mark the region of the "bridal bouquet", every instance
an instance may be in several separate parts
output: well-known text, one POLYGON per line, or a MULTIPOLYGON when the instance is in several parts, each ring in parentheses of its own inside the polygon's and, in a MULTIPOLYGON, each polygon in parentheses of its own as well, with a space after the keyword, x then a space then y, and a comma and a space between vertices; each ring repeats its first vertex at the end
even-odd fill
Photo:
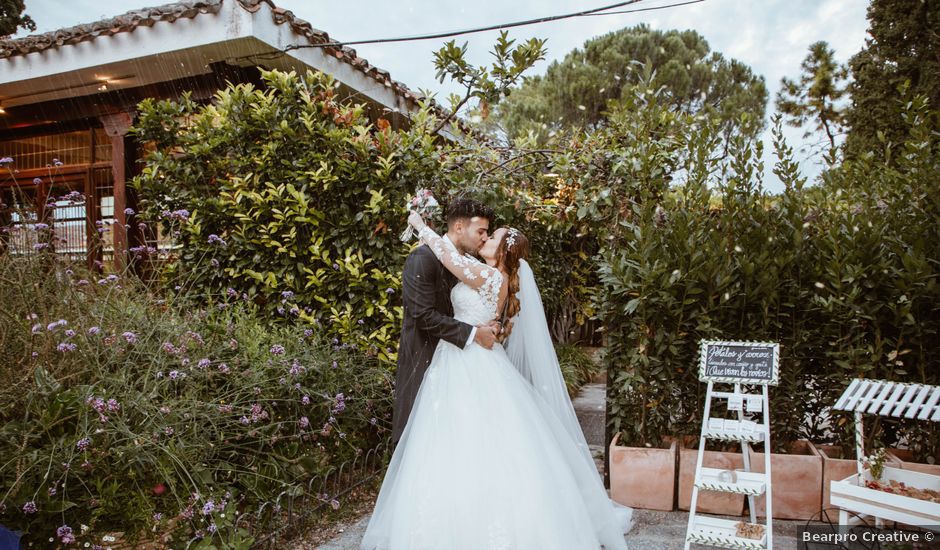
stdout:
MULTIPOLYGON (((424 217, 433 212, 440 206, 429 189, 420 189, 407 205, 407 210, 410 212, 414 211, 424 217)), ((409 224, 400 237, 402 241, 406 242, 410 240, 414 233, 414 228, 409 224)))

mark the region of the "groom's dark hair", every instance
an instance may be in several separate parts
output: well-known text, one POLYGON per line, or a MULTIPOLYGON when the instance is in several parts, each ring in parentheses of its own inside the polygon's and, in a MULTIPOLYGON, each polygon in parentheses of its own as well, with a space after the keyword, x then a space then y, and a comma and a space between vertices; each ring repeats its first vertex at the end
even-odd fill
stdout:
POLYGON ((478 201, 467 198, 456 198, 448 206, 446 219, 448 224, 452 224, 454 221, 462 219, 470 219, 474 217, 486 218, 491 224, 495 223, 495 214, 492 208, 478 201))

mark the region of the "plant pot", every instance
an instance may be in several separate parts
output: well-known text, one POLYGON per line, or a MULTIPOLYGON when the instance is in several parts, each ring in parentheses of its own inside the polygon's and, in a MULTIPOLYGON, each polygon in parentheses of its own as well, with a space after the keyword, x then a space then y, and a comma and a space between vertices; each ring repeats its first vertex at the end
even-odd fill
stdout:
POLYGON ((610 493, 613 500, 628 507, 669 511, 674 510, 674 498, 676 475, 675 471, 677 442, 673 440, 667 449, 639 447, 626 447, 617 445, 619 432, 613 439, 610 445, 610 493))
MULTIPOLYGON (((739 494, 699 490, 696 511, 711 514, 738 516, 743 514, 745 496, 739 494)), ((681 448, 679 455, 679 482, 678 505, 680 510, 690 510, 698 451, 693 449, 681 448)), ((704 451, 703 467, 716 468, 726 470, 743 469, 743 453, 737 452, 704 451)))
MULTIPOLYGON (((777 519, 792 519, 803 520, 810 519, 820 511, 822 504, 823 461, 821 456, 809 441, 799 440, 789 444, 790 454, 771 453, 771 488, 773 500, 773 517, 777 519)), ((765 462, 764 452, 755 452, 752 447, 750 451, 750 458, 752 469, 757 472, 764 472, 765 462)), ((766 517, 766 494, 754 499, 757 516, 766 517)))
POLYGON ((909 449, 902 449, 890 448, 886 450, 889 461, 894 460, 899 464, 899 468, 933 475, 940 476, 940 457, 934 456, 937 460, 934 464, 930 464, 921 462, 915 462, 913 454, 909 449))
MULTIPOLYGON (((823 509, 831 508, 831 482, 843 480, 857 472, 857 460, 850 458, 846 458, 841 445, 812 444, 821 457, 823 465, 822 504, 823 509)), ((899 467, 899 462, 893 457, 889 455, 886 460, 886 466, 899 467)))

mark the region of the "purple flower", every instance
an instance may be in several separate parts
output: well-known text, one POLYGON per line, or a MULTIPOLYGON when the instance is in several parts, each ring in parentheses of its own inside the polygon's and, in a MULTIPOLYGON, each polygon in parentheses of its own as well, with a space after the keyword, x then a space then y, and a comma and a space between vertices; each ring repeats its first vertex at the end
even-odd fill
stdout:
POLYGON ((41 332, 42 330, 42 324, 38 323, 32 326, 31 330, 32 334, 37 334, 41 332))
POLYGON ((137 335, 132 332, 129 331, 122 333, 122 335, 125 339, 127 343, 132 344, 136 343, 137 341, 137 335))
POLYGON ((305 429, 308 428, 310 424, 309 419, 305 416, 304 416, 299 419, 298 423, 301 429, 305 429))
POLYGON ((304 395, 301 400, 302 404, 305 405, 309 405, 310 403, 310 399, 308 395, 304 395))
POLYGON ((176 354, 178 351, 176 347, 170 342, 163 342, 162 347, 163 351, 169 354, 176 354))
POLYGON ((14 161, 12 157, 2 157, 4 158, 0 158, 0 165, 5 165, 13 163, 14 161))
POLYGON ((215 510, 215 506, 213 500, 208 500, 203 507, 202 511, 203 515, 208 515, 212 514, 215 510))
POLYGON ((175 380, 181 377, 179 371, 173 370, 172 369, 169 373, 169 377, 171 380, 175 380))
POLYGON ((107 400, 107 407, 108 411, 113 412, 120 410, 120 405, 118 401, 112 398, 107 400))
POLYGON ((174 428, 169 426, 168 426, 163 429, 165 436, 172 436, 174 433, 174 428))
POLYGON ((374 417, 373 416, 370 420, 370 424, 374 426, 375 425, 377 424, 377 419, 374 417))
POLYGON ((40 231, 47 230, 49 229, 49 225, 44 223, 37 223, 33 226, 35 230, 40 231))
POLYGON ((211 534, 217 533, 216 532, 218 528, 217 525, 213 522, 207 527, 207 532, 211 534))
POLYGON ((72 529, 67 525, 63 525, 58 528, 56 533, 62 543, 67 545, 75 542, 75 538, 72 529))
POLYGON ((63 165, 63 163, 57 158, 52 158, 54 166, 58 167, 63 165))
POLYGON ((65 335, 68 337, 72 337, 76 335, 76 332, 72 329, 68 329, 65 331, 65 335))
POLYGON ((292 376, 297 376, 304 373, 305 371, 304 367, 300 365, 298 361, 295 359, 289 371, 292 376))
POLYGON ((159 522, 161 521, 163 516, 162 513, 158 513, 160 512, 153 514, 153 519, 155 522, 159 522))
POLYGON ((213 258, 210 261, 210 263, 211 267, 216 268, 220 265, 217 259, 213 258))
POLYGON ((79 451, 86 451, 91 445, 91 439, 86 437, 81 439, 76 443, 76 447, 77 447, 79 451))
POLYGON ((124 210, 124 214, 127 216, 131 216, 135 215, 136 212, 131 208, 125 208, 124 210))
POLYGON ((360 319, 356 322, 360 325, 364 325, 365 323, 366 322, 362 319, 360 319))
POLYGON ((396 291, 392 288, 388 288, 384 291, 388 294, 392 294, 396 291))
POLYGON ((232 288, 227 288, 226 291, 226 295, 229 297, 233 298, 238 296, 238 294, 236 290, 232 288))
POLYGON ((204 369, 210 365, 211 363, 210 359, 206 358, 205 358, 198 360, 197 366, 198 368, 203 369, 204 369))
POLYGON ((24 514, 30 514, 37 513, 38 509, 34 501, 29 501, 23 504, 22 510, 24 514))
POLYGON ((100 332, 100 328, 96 326, 94 326, 89 328, 87 332, 88 332, 89 335, 96 335, 100 332))
POLYGON ((334 360, 332 363, 332 368, 334 368, 334 369, 338 367, 338 365, 337 361, 334 360))
POLYGON ((338 263, 333 263, 333 269, 335 270, 339 270, 339 266, 340 267, 338 263))
POLYGON ((118 275, 114 274, 111 274, 106 277, 106 279, 107 281, 112 282, 116 281, 119 279, 118 275))
POLYGON ((226 242, 216 234, 210 234, 208 238, 208 244, 218 244, 221 246, 225 246, 226 242))
POLYGON ((64 326, 68 324, 67 320, 61 319, 59 320, 54 322, 47 325, 47 330, 51 331, 58 327, 59 326, 64 326))
POLYGON ((221 363, 218 367, 218 370, 223 374, 227 374, 231 373, 229 368, 225 363, 221 363))
POLYGON ((73 343, 64 342, 57 345, 57 350, 64 353, 74 351, 77 349, 77 345, 73 343))
POLYGON ((283 291, 281 294, 283 300, 289 300, 289 299, 293 298, 294 294, 292 291, 286 290, 288 291, 283 291))
POLYGON ((228 413, 232 412, 233 408, 233 406, 228 404, 220 404, 218 407, 219 412, 222 413, 228 413))
POLYGON ((269 350, 271 354, 276 355, 282 355, 285 353, 285 349, 282 345, 278 344, 274 344, 269 350))
POLYGON ((250 423, 250 419, 246 416, 242 416, 239 420, 239 422, 245 425, 251 424, 250 423))
POLYGON ((306 329, 303 331, 303 335, 305 338, 309 338, 311 335, 312 337, 313 332, 311 329, 306 329))
POLYGON ((336 499, 332 499, 330 502, 331 507, 335 510, 338 510, 340 507, 340 502, 336 499))

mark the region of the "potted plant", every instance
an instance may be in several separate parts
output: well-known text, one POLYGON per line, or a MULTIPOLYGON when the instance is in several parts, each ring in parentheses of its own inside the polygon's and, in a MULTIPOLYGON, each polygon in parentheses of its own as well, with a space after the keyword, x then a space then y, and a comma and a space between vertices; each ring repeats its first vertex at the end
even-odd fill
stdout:
POLYGON ((887 450, 888 459, 897 462, 899 468, 933 475, 940 476, 940 457, 936 452, 932 455, 928 455, 926 461, 918 459, 915 452, 909 449, 891 448, 887 450), (929 462, 932 458, 933 462, 929 462))
MULTIPOLYGON (((797 440, 787 445, 788 453, 771 453, 771 482, 773 502, 773 518, 808 520, 820 511, 822 504, 822 494, 823 464, 822 457, 808 440, 797 440)), ((765 454, 750 449, 750 461, 754 472, 765 472, 765 454)), ((757 516, 766 516, 766 494, 754 499, 757 516)))
POLYGON ((617 445, 622 434, 618 432, 611 441, 609 452, 610 492, 612 500, 629 507, 669 511, 673 510, 676 478, 676 454, 678 444, 676 440, 663 440, 667 448, 645 447, 628 447, 617 445))

